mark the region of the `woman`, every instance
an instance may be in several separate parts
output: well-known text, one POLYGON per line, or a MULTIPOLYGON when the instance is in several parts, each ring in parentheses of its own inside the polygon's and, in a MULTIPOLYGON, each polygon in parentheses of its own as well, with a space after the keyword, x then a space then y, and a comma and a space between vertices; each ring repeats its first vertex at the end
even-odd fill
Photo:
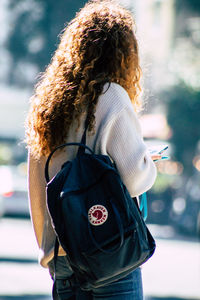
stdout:
MULTIPOLYGON (((53 278, 54 269, 52 261, 55 237, 46 206, 45 193, 44 167, 48 154, 57 146, 66 142, 80 142, 83 131, 86 115, 89 123, 87 133, 87 145, 93 149, 96 153, 109 155, 115 163, 120 174, 132 197, 138 196, 152 187, 156 177, 156 168, 143 141, 140 127, 136 112, 140 106, 139 100, 141 71, 139 65, 138 46, 134 31, 135 25, 131 13, 113 1, 108 0, 88 2, 65 29, 62 35, 60 44, 51 62, 36 88, 35 93, 31 100, 31 105, 27 120, 27 127, 26 132, 29 151, 29 192, 31 216, 38 245, 40 250, 39 259, 41 265, 49 269, 53 278)), ((82 291, 78 287, 74 290, 65 279, 72 275, 72 270, 66 266, 65 251, 60 247, 56 270, 56 286, 59 299, 97 299, 142 299, 142 285, 140 269, 136 270, 126 277, 112 284, 87 292, 82 291)), ((51 178, 59 171, 62 163, 75 157, 77 148, 69 147, 57 153, 52 161, 50 173, 51 178)))

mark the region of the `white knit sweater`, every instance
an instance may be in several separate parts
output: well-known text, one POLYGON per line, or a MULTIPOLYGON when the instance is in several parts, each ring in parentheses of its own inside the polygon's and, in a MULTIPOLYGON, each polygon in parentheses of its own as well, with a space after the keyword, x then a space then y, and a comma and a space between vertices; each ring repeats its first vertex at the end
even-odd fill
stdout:
MULTIPOLYGON (((95 135, 87 134, 87 145, 93 149, 98 154, 107 154, 114 161, 124 183, 132 196, 137 196, 150 189, 154 182, 156 177, 156 168, 150 156, 141 134, 140 124, 129 97, 126 91, 119 85, 115 83, 105 84, 103 94, 99 97, 96 109, 95 118, 96 122, 95 135)), ((28 178, 29 184, 29 190, 30 210, 36 237, 40 249, 39 259, 40 263, 43 267, 47 267, 49 262, 53 257, 53 251, 55 239, 55 235, 46 208, 44 171, 45 157, 38 161, 29 154, 29 174, 28 178)), ((59 170, 63 162, 75 157, 77 148, 72 147, 68 147, 56 156, 52 161, 50 168, 50 177, 54 176, 59 170)), ((75 124, 71 127, 67 142, 80 142, 83 131, 84 115, 77 133, 75 124)), ((65 255, 64 250, 60 249, 59 255, 65 255)), ((73 231, 73 228, 68 229, 73 231)))

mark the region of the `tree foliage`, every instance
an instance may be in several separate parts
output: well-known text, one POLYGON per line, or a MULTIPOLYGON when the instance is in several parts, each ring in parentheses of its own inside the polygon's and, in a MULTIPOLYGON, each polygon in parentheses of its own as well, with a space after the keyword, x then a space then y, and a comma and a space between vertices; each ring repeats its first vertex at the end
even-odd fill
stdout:
POLYGON ((33 83, 35 76, 38 72, 43 71, 45 67, 49 62, 57 46, 59 34, 64 27, 64 25, 72 19, 77 11, 83 6, 86 0, 61 0, 57 1, 53 0, 9 0, 10 24, 10 31, 5 45, 10 54, 11 60, 10 70, 8 78, 10 84, 28 85, 33 83))
POLYGON ((199 12, 200 12, 200 1, 198 0, 176 0, 176 6, 178 10, 183 8, 187 8, 194 11, 199 12))
POLYGON ((200 119, 199 115, 200 109, 200 91, 195 91, 185 85, 175 86, 170 92, 167 93, 168 103, 168 112, 167 116, 169 125, 172 129, 172 134, 171 141, 175 148, 174 154, 177 160, 183 164, 186 175, 191 175, 193 171, 192 161, 194 157, 197 148, 197 144, 200 139, 200 119))

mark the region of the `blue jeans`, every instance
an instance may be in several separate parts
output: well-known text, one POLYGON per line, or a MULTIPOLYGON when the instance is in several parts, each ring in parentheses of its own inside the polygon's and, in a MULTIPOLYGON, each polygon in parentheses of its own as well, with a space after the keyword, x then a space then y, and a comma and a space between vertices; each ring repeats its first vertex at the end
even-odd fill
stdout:
MULTIPOLYGON (((65 278, 72 276, 73 272, 70 268, 67 267, 65 257, 58 257, 56 265, 56 279, 55 284, 57 296, 58 297, 54 299, 63 300, 71 299, 76 300, 101 300, 105 299, 114 300, 143 300, 143 293, 142 284, 141 269, 139 268, 135 270, 127 276, 119 280, 112 283, 99 288, 95 288, 88 292, 82 290, 78 287, 74 289, 65 278)), ((49 269, 52 276, 53 274, 53 262, 49 262, 49 269)))

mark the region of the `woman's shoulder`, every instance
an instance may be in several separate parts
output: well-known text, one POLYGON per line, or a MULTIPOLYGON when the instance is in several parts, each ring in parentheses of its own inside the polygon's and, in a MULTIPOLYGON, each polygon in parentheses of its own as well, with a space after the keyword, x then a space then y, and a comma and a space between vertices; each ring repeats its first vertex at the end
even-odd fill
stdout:
POLYGON ((109 97, 107 96, 116 97, 120 100, 124 102, 123 103, 127 101, 130 102, 132 102, 131 101, 127 92, 121 85, 115 82, 108 82, 104 84, 103 90, 102 97, 103 95, 109 97))
POLYGON ((127 118, 131 118, 134 123, 137 123, 137 116, 134 110, 133 105, 129 96, 125 89, 121 85, 111 82, 113 83, 106 83, 104 86, 103 91, 99 98, 97 103, 95 115, 96 125, 96 130, 100 129, 103 131, 110 124, 114 124, 118 120, 125 122, 127 118))
POLYGON ((127 107, 129 107, 132 109, 133 109, 133 105, 132 104, 129 96, 127 92, 122 86, 117 83, 113 82, 109 83, 105 83, 102 94, 100 95, 98 103, 100 108, 104 107, 104 109, 108 109, 111 112, 118 112, 122 110, 127 107))

